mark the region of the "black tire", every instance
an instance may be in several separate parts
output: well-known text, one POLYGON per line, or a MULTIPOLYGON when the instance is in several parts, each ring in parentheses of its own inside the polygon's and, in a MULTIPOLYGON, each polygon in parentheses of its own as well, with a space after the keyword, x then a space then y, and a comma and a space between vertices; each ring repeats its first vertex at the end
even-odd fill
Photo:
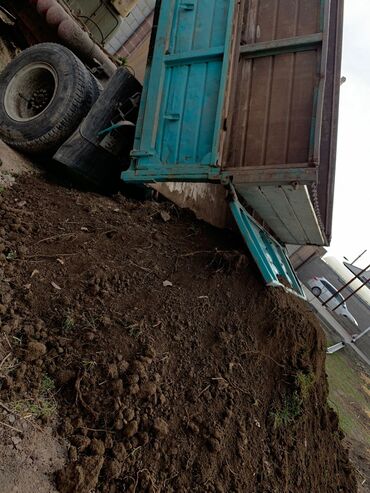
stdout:
POLYGON ((314 286, 311 290, 314 295, 314 296, 319 297, 320 297, 321 293, 322 292, 320 288, 315 286, 315 288, 314 286))
POLYGON ((90 73, 90 76, 92 80, 92 91, 93 103, 95 103, 98 98, 103 91, 103 88, 99 81, 95 78, 95 76, 90 73))
POLYGON ((31 47, 23 51, 20 55, 10 62, 0 75, 0 139, 17 149, 29 153, 52 153, 73 133, 96 100, 99 94, 96 80, 88 71, 77 57, 68 49, 60 45, 52 43, 43 43, 31 47))

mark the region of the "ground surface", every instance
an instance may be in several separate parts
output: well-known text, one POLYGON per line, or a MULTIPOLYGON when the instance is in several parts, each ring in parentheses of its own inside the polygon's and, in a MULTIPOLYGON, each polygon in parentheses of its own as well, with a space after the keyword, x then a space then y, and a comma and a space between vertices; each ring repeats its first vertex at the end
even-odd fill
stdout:
MULTIPOLYGON (((3 404, 2 428, 10 443, 28 457, 27 433, 22 424, 57 430, 52 447, 47 445, 48 468, 42 459, 37 463, 38 479, 49 483, 36 489, 41 493, 56 490, 63 492, 228 492, 355 493, 356 484, 335 413, 328 408, 325 369, 325 340, 320 327, 304 303, 280 290, 265 289, 239 238, 196 221, 193 216, 167 203, 129 201, 121 196, 112 199, 72 190, 30 175, 0 194, 1 316, 0 400, 3 404), (61 439, 68 453, 64 467, 61 439)), ((2 493, 27 491, 13 486, 7 471, 0 470, 2 493)), ((6 455, 10 447, 2 441, 0 452, 6 455)))
POLYGON ((339 414, 340 425, 346 435, 346 439, 350 445, 350 450, 351 458, 358 472, 359 478, 359 493, 368 493, 370 490, 370 379, 368 368, 364 365, 354 360, 354 353, 349 349, 345 349, 327 357, 326 365, 330 389, 329 398, 329 403, 339 414))

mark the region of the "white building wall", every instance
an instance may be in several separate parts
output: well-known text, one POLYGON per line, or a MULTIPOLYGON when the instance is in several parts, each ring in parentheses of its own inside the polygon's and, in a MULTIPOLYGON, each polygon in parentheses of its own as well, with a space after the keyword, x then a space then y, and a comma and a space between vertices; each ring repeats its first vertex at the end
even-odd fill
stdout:
POLYGON ((126 18, 122 18, 120 26, 116 29, 114 33, 106 43, 104 48, 111 54, 115 54, 130 37, 154 9, 156 0, 139 0, 137 4, 126 18))

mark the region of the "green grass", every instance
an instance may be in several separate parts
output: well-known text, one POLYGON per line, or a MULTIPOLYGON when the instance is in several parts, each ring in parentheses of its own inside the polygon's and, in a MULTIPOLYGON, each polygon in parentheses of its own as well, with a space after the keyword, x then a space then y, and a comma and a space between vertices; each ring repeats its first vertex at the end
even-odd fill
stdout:
POLYGON ((6 259, 9 260, 15 260, 17 257, 17 252, 12 250, 10 251, 6 254, 6 259))
POLYGON ((14 401, 8 404, 10 408, 14 410, 18 414, 24 417, 32 417, 36 419, 44 417, 51 417, 57 412, 57 407, 54 399, 48 398, 42 396, 36 399, 29 399, 14 401))
POLYGON ((11 402, 7 405, 17 413, 24 417, 33 417, 34 419, 46 417, 51 417, 56 413, 57 409, 55 398, 54 399, 55 384, 54 380, 46 374, 44 374, 41 381, 40 388, 40 392, 37 397, 30 399, 24 399, 11 402))
POLYGON ((313 373, 309 373, 307 374, 302 372, 298 372, 297 377, 297 384, 300 390, 300 394, 301 394, 303 400, 307 400, 310 395, 313 386, 315 382, 315 377, 313 373))
POLYGON ((46 374, 45 374, 42 379, 41 382, 41 386, 40 391, 41 389, 41 394, 45 395, 45 394, 53 392, 55 389, 55 383, 53 379, 46 374))
POLYGON ((73 329, 75 325, 75 321, 74 320, 71 316, 67 314, 64 320, 63 321, 63 329, 68 332, 72 330, 73 329))
POLYGON ((97 365, 97 362, 93 360, 83 360, 82 363, 84 369, 88 372, 92 371, 97 365))
POLYGON ((295 421, 297 417, 301 414, 302 408, 302 400, 296 391, 290 396, 285 398, 284 402, 282 407, 272 412, 272 417, 274 421, 274 427, 275 429, 287 427, 290 424, 295 421))
POLYGON ((361 371, 354 366, 350 359, 353 355, 347 354, 344 350, 332 355, 327 355, 326 366, 329 383, 329 404, 338 412, 340 425, 342 429, 350 439, 352 438, 363 443, 368 447, 370 444, 370 427, 368 426, 369 420, 370 400, 364 389, 366 384, 364 380, 361 376, 361 371))

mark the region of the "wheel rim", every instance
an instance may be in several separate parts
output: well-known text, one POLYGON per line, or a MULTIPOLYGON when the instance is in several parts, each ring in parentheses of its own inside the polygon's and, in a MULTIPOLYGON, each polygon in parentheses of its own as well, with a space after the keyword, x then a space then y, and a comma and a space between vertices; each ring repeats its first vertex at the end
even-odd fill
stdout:
POLYGON ((4 104, 5 110, 9 117, 18 122, 25 122, 30 121, 38 117, 46 111, 54 99, 58 85, 58 81, 57 74, 53 67, 46 63, 38 62, 27 65, 15 74, 8 85, 4 97, 4 104))

